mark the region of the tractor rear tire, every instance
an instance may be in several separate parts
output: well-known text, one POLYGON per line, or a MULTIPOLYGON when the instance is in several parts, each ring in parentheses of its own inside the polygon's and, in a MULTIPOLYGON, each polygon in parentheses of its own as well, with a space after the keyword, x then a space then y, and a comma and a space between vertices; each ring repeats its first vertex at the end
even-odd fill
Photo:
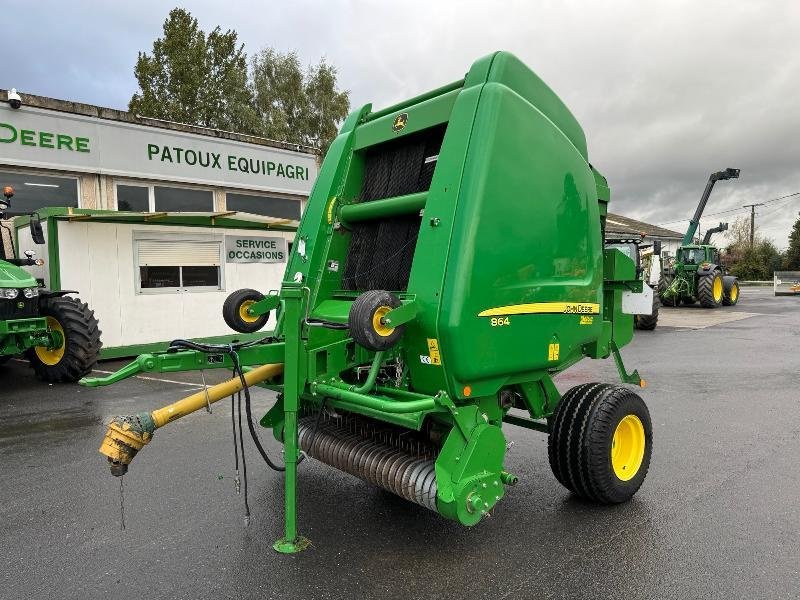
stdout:
POLYGON ((39 346, 29 349, 26 354, 37 377, 45 381, 53 383, 75 382, 89 374, 97 363, 102 345, 100 338, 101 334, 98 321, 89 307, 79 299, 66 296, 43 299, 40 303, 40 314, 47 319, 48 327, 61 333, 63 340, 60 348, 50 348, 39 346))
POLYGON ((671 284, 674 278, 675 277, 663 276, 660 281, 658 287, 658 294, 661 305, 669 307, 673 307, 678 305, 681 300, 677 297, 665 297, 664 294, 666 290, 671 284))
POLYGON ((723 297, 723 280, 720 271, 714 271, 710 273, 699 277, 697 285, 697 298, 703 308, 717 308, 722 305, 723 297))
POLYGON ((382 323, 382 318, 393 309, 401 306, 401 301, 394 295, 387 291, 379 290, 372 290, 363 293, 357 297, 351 306, 349 313, 349 329, 351 337, 359 344, 369 350, 378 351, 386 350, 394 346, 403 334, 405 326, 390 327, 382 323))
POLYGON ((570 389, 562 398, 555 413, 548 441, 548 452, 551 469, 560 483, 577 495, 597 503, 614 504, 627 501, 638 491, 648 472, 652 450, 652 427, 649 412, 643 400, 631 390, 623 386, 599 383, 588 383, 570 389))
POLYGON ((223 319, 228 326, 235 331, 241 333, 253 333, 261 329, 267 322, 269 318, 269 313, 257 316, 249 316, 246 311, 248 307, 264 298, 264 295, 258 291, 253 289, 241 289, 230 293, 224 302, 222 311, 223 319))
POLYGON ((651 315, 634 315, 634 324, 636 329, 643 330, 653 330, 657 327, 659 309, 661 304, 657 293, 653 293, 653 298, 652 311, 651 315))
POLYGON ((724 306, 733 306, 738 303, 740 292, 740 287, 737 278, 732 276, 723 276, 723 300, 722 302, 724 306))

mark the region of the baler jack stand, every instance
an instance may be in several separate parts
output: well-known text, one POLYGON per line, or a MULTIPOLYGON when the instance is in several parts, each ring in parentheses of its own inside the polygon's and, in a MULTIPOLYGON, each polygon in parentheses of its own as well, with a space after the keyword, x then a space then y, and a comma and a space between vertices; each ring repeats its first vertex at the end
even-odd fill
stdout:
POLYGON ((632 384, 644 388, 647 386, 647 382, 639 375, 638 370, 634 370, 632 373, 628 374, 626 370, 617 344, 613 341, 610 342, 610 347, 620 378, 623 383, 632 384))

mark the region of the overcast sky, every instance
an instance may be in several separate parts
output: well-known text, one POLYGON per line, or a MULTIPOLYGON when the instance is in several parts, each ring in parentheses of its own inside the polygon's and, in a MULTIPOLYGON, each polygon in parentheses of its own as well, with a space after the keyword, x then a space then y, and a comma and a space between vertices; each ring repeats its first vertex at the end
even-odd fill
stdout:
MULTIPOLYGON (((800 8, 798 0, 750 1, 570 1, 468 2, 463 1, 337 2, 332 0, 280 2, 218 1, 182 3, 207 31, 217 25, 237 31, 249 54, 265 46, 297 51, 306 63, 325 57, 339 68, 341 86, 351 91, 352 107, 368 102, 381 107, 462 77, 475 58, 498 49, 511 50, 539 74, 566 102, 586 131, 591 162, 608 177, 612 190, 612 211, 658 224, 690 218, 710 172, 727 167, 741 168, 741 180, 719 183, 705 212, 713 213, 800 192, 800 52, 797 45, 800 8)), ((173 3, 142 0, 135 2, 24 2, 0 0, 4 21, 0 87, 123 109, 138 86, 132 72, 138 50, 150 50, 173 3)), ((759 207, 757 224, 782 249, 800 208, 800 196, 759 207)), ((743 210, 703 219, 702 229, 744 214, 743 210)), ((682 232, 686 221, 666 225, 682 232)))

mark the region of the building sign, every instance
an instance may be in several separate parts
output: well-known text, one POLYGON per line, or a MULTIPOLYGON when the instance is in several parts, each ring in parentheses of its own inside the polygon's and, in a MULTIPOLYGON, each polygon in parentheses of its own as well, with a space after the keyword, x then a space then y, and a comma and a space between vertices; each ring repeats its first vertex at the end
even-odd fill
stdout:
POLYGON ((24 106, 16 110, 0 103, 0 164, 74 171, 202 184, 224 187, 308 195, 317 174, 316 157, 310 154, 175 131, 24 106))
POLYGON ((287 261, 288 253, 287 239, 280 237, 262 237, 258 236, 244 237, 226 235, 225 240, 226 263, 281 263, 287 261))

